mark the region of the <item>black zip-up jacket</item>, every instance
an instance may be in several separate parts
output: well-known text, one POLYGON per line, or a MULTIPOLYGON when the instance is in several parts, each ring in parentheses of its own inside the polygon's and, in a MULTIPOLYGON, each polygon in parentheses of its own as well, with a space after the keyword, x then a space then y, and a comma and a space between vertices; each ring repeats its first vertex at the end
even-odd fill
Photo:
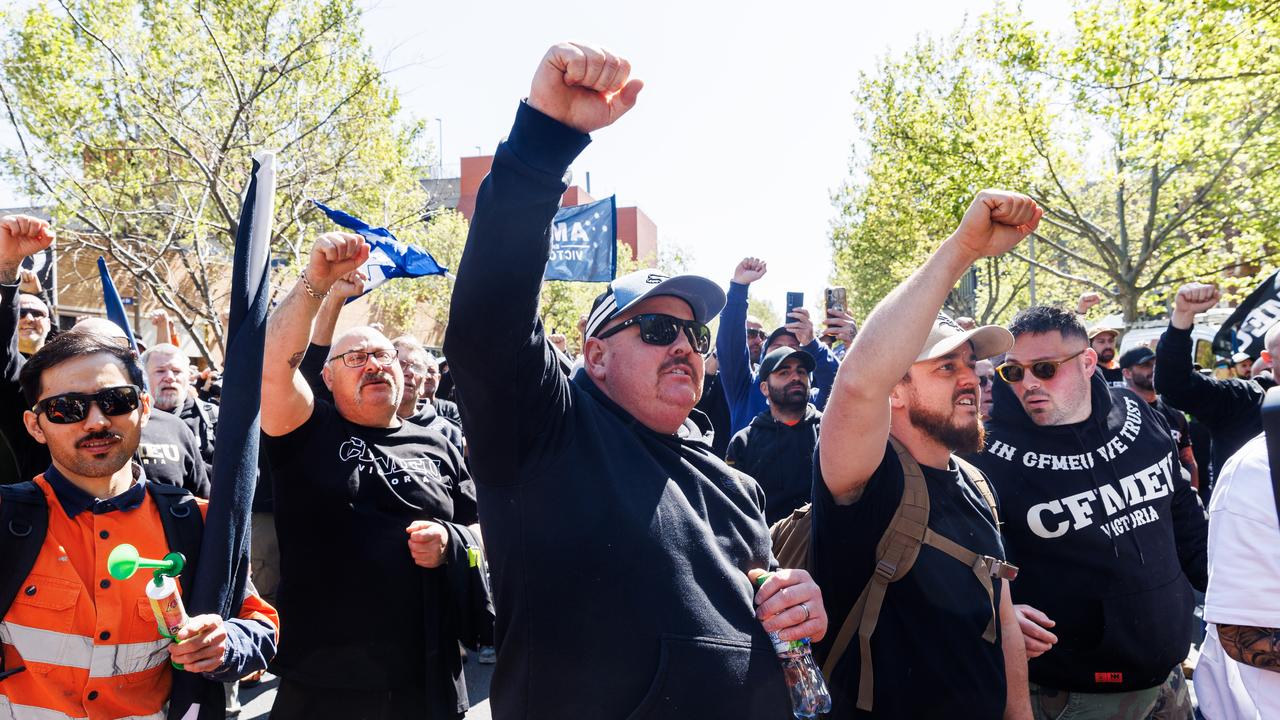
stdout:
POLYGON ((790 718, 789 694, 768 637, 754 614, 748 570, 774 565, 759 485, 716 458, 691 421, 675 436, 652 432, 604 395, 582 370, 567 379, 538 317, 538 293, 549 251, 550 225, 565 187, 562 176, 589 138, 521 103, 509 139, 498 147, 491 173, 480 188, 467 244, 458 269, 445 342, 472 456, 485 542, 494 576, 498 659, 491 686, 494 718, 790 718))
POLYGON ((792 511, 810 501, 812 496, 814 452, 818 439, 821 414, 812 404, 807 404, 804 418, 795 425, 788 425, 774 419, 768 410, 756 416, 748 426, 734 435, 727 452, 726 463, 757 480, 765 495, 765 518, 770 525, 787 516, 792 511))
POLYGON ((1209 472, 1210 482, 1214 479, 1229 457, 1247 442, 1262 431, 1260 408, 1266 391, 1276 383, 1268 375, 1249 380, 1239 379, 1222 380, 1205 377, 1195 370, 1192 362, 1193 342, 1191 329, 1182 330, 1169 325, 1157 345, 1154 379, 1155 389, 1168 405, 1191 414, 1210 431, 1212 462, 1209 472))
POLYGON ((1192 586, 1204 590, 1207 578, 1207 519, 1195 493, 1182 475, 1175 446, 1162 416, 1132 391, 1108 386, 1100 372, 1091 379, 1092 415, 1081 423, 1057 426, 1035 426, 1008 384, 996 383, 985 451, 974 459, 997 487, 1008 559, 1021 569, 1012 589, 1016 601, 1036 607, 1056 622, 1057 645, 1028 664, 1031 681, 1060 690, 1100 693, 1129 691, 1157 686, 1186 655, 1191 638, 1192 586))

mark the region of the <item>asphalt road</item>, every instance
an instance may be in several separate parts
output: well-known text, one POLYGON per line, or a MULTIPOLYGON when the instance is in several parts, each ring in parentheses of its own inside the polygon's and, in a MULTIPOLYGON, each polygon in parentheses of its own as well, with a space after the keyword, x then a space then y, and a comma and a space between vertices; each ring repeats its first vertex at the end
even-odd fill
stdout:
MULTIPOLYGON (((464 673, 467 681, 468 693, 472 707, 466 716, 466 720, 491 720, 488 697, 493 665, 480 665, 473 656, 464 666, 464 673)), ((240 720, 259 720, 268 718, 279 680, 273 676, 272 679, 252 689, 242 689, 240 697, 242 710, 239 716, 240 720)))

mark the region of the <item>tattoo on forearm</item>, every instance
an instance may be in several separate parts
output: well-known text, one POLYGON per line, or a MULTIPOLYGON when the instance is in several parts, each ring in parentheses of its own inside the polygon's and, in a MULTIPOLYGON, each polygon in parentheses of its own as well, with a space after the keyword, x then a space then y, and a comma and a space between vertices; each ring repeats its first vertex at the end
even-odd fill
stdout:
POLYGON ((304 357, 305 353, 300 351, 293 354, 288 361, 290 368, 296 370, 300 365, 304 357))
POLYGON ((1239 662, 1255 667, 1280 673, 1280 629, 1219 624, 1217 628, 1220 641, 1228 655, 1239 662))

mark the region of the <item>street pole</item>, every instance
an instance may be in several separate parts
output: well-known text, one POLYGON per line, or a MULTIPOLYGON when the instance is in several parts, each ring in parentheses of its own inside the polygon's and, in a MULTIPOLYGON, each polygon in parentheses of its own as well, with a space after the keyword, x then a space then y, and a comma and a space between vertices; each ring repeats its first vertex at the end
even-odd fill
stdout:
POLYGON ((443 119, 437 117, 436 120, 438 124, 438 146, 437 150, 438 156, 438 162, 437 179, 443 178, 443 155, 444 151, 443 144, 443 119))

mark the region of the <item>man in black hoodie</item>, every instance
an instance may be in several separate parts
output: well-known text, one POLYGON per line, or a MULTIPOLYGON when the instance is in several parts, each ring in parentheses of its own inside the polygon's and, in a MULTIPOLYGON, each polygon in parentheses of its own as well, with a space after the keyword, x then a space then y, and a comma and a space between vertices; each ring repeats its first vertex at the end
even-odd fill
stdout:
MULTIPOLYGON (((1220 291, 1214 284, 1190 283, 1181 287, 1176 294, 1169 324, 1156 349, 1155 389, 1168 404, 1193 416, 1209 430, 1211 438, 1211 462, 1208 473, 1208 490, 1227 460, 1249 440, 1262 431, 1260 407, 1266 391, 1276 383, 1271 376, 1263 375, 1250 379, 1216 379, 1203 376, 1193 366, 1192 330, 1195 315, 1216 306, 1220 298, 1220 291)), ((1280 333, 1267 333, 1264 354, 1269 358, 1280 356, 1280 333)))
POLYGON ((753 419, 750 425, 737 433, 729 445, 726 460, 728 464, 754 478, 765 492, 765 520, 771 525, 809 501, 812 493, 813 453, 817 443, 821 414, 809 401, 809 378, 817 363, 805 350, 783 346, 768 353, 759 365, 760 392, 768 398, 769 408, 753 419))
MULTIPOLYGON (((498 657, 491 687, 494 718, 777 718, 791 715, 788 691, 768 631, 790 640, 822 636, 827 624, 818 588, 804 571, 778 571, 755 590, 747 573, 775 566, 759 486, 715 457, 689 416, 703 389, 703 355, 711 350, 708 323, 724 304, 724 292, 709 279, 643 270, 615 279, 596 301, 584 332, 583 367, 567 378, 538 316, 538 297, 565 171, 590 140, 587 133, 609 125, 633 106, 641 87, 626 60, 592 46, 560 43, 546 53, 477 197, 476 208, 454 289, 444 348, 453 366, 482 511, 482 527, 494 577, 498 657)), ((719 67, 689 68, 692 82, 712 82, 719 67)))
POLYGON ((1202 591, 1206 583, 1206 519, 1194 492, 1180 471, 1178 455, 1165 421, 1151 406, 1128 390, 1110 387, 1097 369, 1097 357, 1077 316, 1060 308, 1037 306, 1021 311, 1009 326, 1016 342, 998 371, 1006 383, 997 383, 986 451, 974 460, 991 478, 1001 499, 1005 541, 1010 559, 1022 569, 1017 582, 1022 628, 1027 638, 1032 705, 1038 717, 1053 718, 1065 711, 1092 711, 1090 717, 1145 718, 1163 702, 1162 713, 1186 700, 1179 666, 1190 646, 1191 584, 1202 591))

